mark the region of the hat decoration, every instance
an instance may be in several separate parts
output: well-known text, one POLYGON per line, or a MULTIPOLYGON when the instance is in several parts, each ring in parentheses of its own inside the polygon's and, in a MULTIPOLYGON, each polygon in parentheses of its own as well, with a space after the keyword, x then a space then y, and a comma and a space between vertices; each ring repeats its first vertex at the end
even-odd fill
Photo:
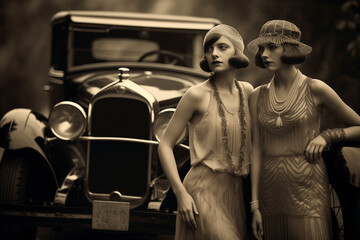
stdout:
POLYGON ((259 45, 262 45, 267 43, 282 44, 286 43, 298 45, 300 51, 302 51, 305 55, 310 53, 313 48, 301 42, 300 43, 301 36, 301 32, 299 28, 294 24, 288 21, 284 20, 272 20, 265 23, 260 30, 259 37, 250 42, 247 46, 248 49, 251 53, 256 54, 258 50, 259 45))

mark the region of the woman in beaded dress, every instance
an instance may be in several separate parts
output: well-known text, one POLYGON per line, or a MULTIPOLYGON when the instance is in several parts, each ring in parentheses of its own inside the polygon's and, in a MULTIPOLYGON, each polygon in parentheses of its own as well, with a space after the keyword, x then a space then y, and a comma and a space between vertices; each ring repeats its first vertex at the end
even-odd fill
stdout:
POLYGON ((252 184, 252 199, 251 206, 253 214, 252 230, 258 239, 288 239, 295 240, 300 239, 313 240, 332 239, 330 199, 328 180, 325 164, 321 156, 322 151, 331 144, 343 140, 354 140, 360 138, 360 116, 347 106, 331 88, 320 80, 310 78, 301 73, 294 65, 303 62, 307 54, 311 52, 312 48, 300 42, 301 33, 298 27, 290 22, 282 20, 273 20, 264 24, 260 32, 259 37, 248 44, 248 50, 255 54, 255 61, 256 65, 274 73, 270 82, 255 89, 249 98, 251 115, 253 120, 253 142, 251 178, 252 184), (329 129, 320 134, 320 117, 323 110, 328 111, 343 121, 347 128, 329 129))
POLYGON ((245 68, 249 62, 247 58, 243 53, 244 45, 241 35, 232 27, 224 24, 220 24, 209 30, 204 39, 204 57, 200 64, 202 70, 213 73, 209 79, 204 82, 189 88, 182 98, 161 140, 158 151, 162 166, 176 196, 178 205, 175 239, 183 240, 190 239, 211 239, 226 240, 247 239, 245 221, 245 211, 242 184, 242 176, 247 175, 249 166, 250 128, 250 116, 248 106, 248 95, 253 89, 252 84, 235 80, 235 72, 237 68, 245 68), (189 140, 190 146, 191 168, 182 183, 179 177, 174 158, 173 151, 174 144, 187 124, 189 125, 189 140))

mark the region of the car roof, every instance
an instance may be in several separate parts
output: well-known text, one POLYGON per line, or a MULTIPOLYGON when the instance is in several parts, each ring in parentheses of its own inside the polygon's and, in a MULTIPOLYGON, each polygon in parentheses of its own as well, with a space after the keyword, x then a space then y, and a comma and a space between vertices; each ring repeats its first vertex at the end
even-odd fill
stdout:
POLYGON ((171 15, 148 13, 117 12, 113 11, 61 11, 54 15, 50 22, 55 22, 61 19, 68 18, 75 23, 86 23, 110 25, 132 26, 137 27, 165 28, 182 29, 207 30, 216 25, 221 23, 221 21, 215 18, 199 17, 189 16, 171 15))

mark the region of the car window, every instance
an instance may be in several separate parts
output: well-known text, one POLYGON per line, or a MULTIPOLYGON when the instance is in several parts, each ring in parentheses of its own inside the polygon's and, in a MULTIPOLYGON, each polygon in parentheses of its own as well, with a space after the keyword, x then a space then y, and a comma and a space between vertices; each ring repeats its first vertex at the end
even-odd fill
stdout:
MULTIPOLYGON (((128 38, 100 38, 93 41, 91 49, 93 57, 100 60, 111 61, 136 61, 147 52, 155 51, 159 50, 159 46, 156 42, 147 40, 134 39, 128 38)), ((150 61, 156 61, 156 55, 153 55, 146 58, 150 61)))
POLYGON ((154 29, 132 28, 98 28, 72 27, 69 32, 68 59, 68 69, 70 70, 74 67, 87 64, 106 62, 135 62, 139 61, 141 57, 148 53, 149 55, 142 61, 161 63, 169 63, 166 58, 171 58, 171 55, 179 56, 183 61, 178 61, 176 64, 193 68, 198 68, 202 55, 202 39, 205 33, 204 31, 177 29, 154 29), (157 51, 161 51, 160 55, 157 51))

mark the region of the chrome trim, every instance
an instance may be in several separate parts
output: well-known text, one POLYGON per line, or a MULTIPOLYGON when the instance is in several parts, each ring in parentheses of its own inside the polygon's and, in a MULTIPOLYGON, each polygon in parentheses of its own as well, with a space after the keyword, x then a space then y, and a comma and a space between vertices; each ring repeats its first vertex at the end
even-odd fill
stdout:
POLYGON ((63 78, 64 76, 64 71, 56 70, 52 67, 50 67, 48 73, 50 77, 59 78, 63 78))
POLYGON ((100 62, 96 63, 86 64, 76 66, 72 66, 68 70, 69 73, 75 73, 88 70, 100 68, 117 69, 119 65, 123 67, 134 69, 152 69, 152 73, 157 70, 162 71, 170 71, 174 73, 177 73, 189 75, 197 77, 204 78, 204 80, 210 76, 210 73, 205 72, 200 69, 174 65, 149 62, 105 62, 99 63, 100 62))
POLYGON ((83 136, 78 139, 81 141, 121 141, 132 142, 143 143, 147 144, 158 145, 159 143, 158 141, 148 140, 131 138, 117 137, 97 137, 87 136, 83 136))
POLYGON ((5 149, 1 147, 0 148, 0 163, 1 165, 2 158, 5 151, 5 149))
POLYGON ((52 16, 51 22, 58 20, 67 16, 76 16, 100 18, 105 18, 109 19, 113 18, 122 19, 128 19, 137 20, 135 19, 144 20, 170 21, 182 22, 205 23, 221 24, 221 21, 215 18, 205 17, 188 16, 182 15, 159 14, 151 13, 135 13, 127 12, 105 11, 61 11, 52 16))
POLYGON ((84 133, 86 129, 87 119, 86 113, 85 112, 83 108, 78 104, 74 102, 70 101, 63 101, 58 103, 51 109, 49 116, 49 124, 51 131, 54 135, 60 139, 65 140, 72 140, 76 139, 84 133), (58 134, 54 129, 52 124, 50 123, 52 114, 54 113, 54 109, 55 109, 58 107, 64 106, 63 105, 67 106, 71 106, 78 110, 81 114, 84 120, 84 124, 85 124, 81 132, 80 132, 76 135, 70 138, 71 137, 64 137, 58 134))
POLYGON ((118 73, 119 81, 122 82, 124 80, 129 80, 129 70, 130 72, 129 68, 120 67, 119 69, 118 67, 118 73))
MULTIPOLYGON (((96 193, 96 194, 88 192, 89 196, 94 197, 96 198, 94 199, 89 199, 91 202, 97 200, 103 200, 114 201, 112 197, 112 194, 113 192, 109 194, 102 194, 96 193)), ((143 199, 142 197, 132 196, 125 195, 121 195, 121 200, 118 201, 126 202, 124 201, 130 202, 134 202, 139 201, 143 199)), ((132 208, 136 207, 142 204, 142 201, 141 203, 136 205, 130 207, 132 208)), ((88 189, 85 190, 88 191, 88 189)), ((115 192, 117 192, 116 190, 115 192)))
POLYGON ((90 130, 91 128, 91 123, 92 105, 97 101, 103 98, 113 97, 120 98, 125 98, 121 96, 119 96, 114 90, 114 93, 108 93, 107 90, 111 90, 110 89, 118 84, 124 88, 126 89, 124 90, 130 93, 124 96, 127 98, 135 99, 143 102, 147 104, 149 108, 149 112, 151 113, 151 122, 152 124, 155 118, 154 109, 154 107, 156 102, 157 102, 154 96, 149 92, 145 89, 139 85, 129 80, 119 83, 118 81, 111 83, 100 90, 97 95, 94 96, 92 102, 89 104, 88 113, 89 113, 88 120, 88 125, 90 130))
POLYGON ((116 201, 126 201, 139 200, 143 199, 141 197, 133 196, 123 195, 118 191, 113 191, 112 193, 111 191, 109 198, 111 199, 109 200, 116 201))
POLYGON ((55 194, 54 200, 54 204, 64 206, 66 205, 66 201, 75 182, 80 179, 84 178, 85 174, 85 160, 83 155, 81 151, 78 147, 73 144, 69 144, 68 146, 66 143, 66 150, 71 156, 71 160, 73 165, 72 169, 68 172, 67 176, 63 179, 61 187, 58 188, 55 194))
POLYGON ((51 76, 51 77, 48 81, 51 83, 59 85, 63 85, 64 83, 62 79, 58 79, 54 77, 51 76))
MULTIPOLYGON (((152 124, 155 118, 154 109, 157 105, 156 99, 148 92, 140 86, 129 80, 127 80, 120 83, 113 84, 113 83, 101 89, 99 93, 93 97, 92 101, 89 105, 88 116, 88 126, 89 135, 91 135, 92 110, 94 103, 102 99, 111 97, 115 98, 124 99, 134 99, 145 103, 148 108, 148 112, 150 120, 149 125, 149 136, 152 136, 152 124), (122 86, 126 88, 125 91, 127 92, 123 95, 119 95, 114 89, 118 86, 122 86)), ((94 200, 107 200, 110 198, 110 194, 93 193, 89 191, 88 181, 89 169, 89 163, 88 165, 90 150, 89 143, 88 141, 86 165, 85 188, 87 198, 92 202, 94 200)), ((126 138, 110 137, 90 137, 83 136, 78 140, 88 140, 95 141, 93 140, 106 141, 129 141, 143 143, 148 143, 152 144, 152 140, 146 140, 126 138)), ((131 207, 132 208, 138 207, 146 201, 146 197, 149 193, 149 186, 144 194, 139 200, 135 200, 131 207)), ((149 153, 147 159, 149 166, 151 165, 152 148, 149 145, 149 153)), ((148 177, 147 182, 150 186, 151 178, 151 167, 148 167, 148 177)))
POLYGON ((161 21, 154 19, 128 19, 102 18, 91 16, 71 16, 71 21, 78 23, 97 24, 110 25, 129 26, 133 27, 156 28, 165 28, 178 29, 201 30, 208 30, 212 28, 215 24, 212 22, 198 22, 176 21, 165 21, 161 21))
MULTIPOLYGON (((100 137, 86 136, 82 136, 77 139, 79 141, 114 141, 133 142, 147 144, 155 145, 159 145, 159 141, 149 140, 132 138, 118 137, 100 137)), ((49 142, 59 140, 58 138, 54 137, 50 138, 46 138, 46 141, 49 142)), ((184 144, 180 144, 176 146, 179 146, 183 148, 188 150, 190 149, 189 146, 188 146, 184 144)))
POLYGON ((71 189, 76 180, 77 180, 83 177, 84 175, 84 166, 80 167, 76 167, 71 170, 65 178, 61 187, 57 189, 54 199, 54 203, 58 205, 64 206, 66 205, 66 201, 70 192, 71 189))

